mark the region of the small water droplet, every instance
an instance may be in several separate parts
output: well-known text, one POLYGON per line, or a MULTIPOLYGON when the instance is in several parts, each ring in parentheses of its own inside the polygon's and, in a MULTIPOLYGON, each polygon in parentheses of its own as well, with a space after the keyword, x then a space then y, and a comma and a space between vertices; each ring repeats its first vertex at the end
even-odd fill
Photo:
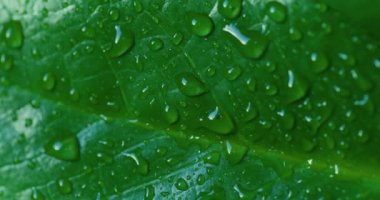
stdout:
POLYGON ((302 34, 301 30, 300 30, 296 27, 292 27, 290 28, 289 29, 289 36, 291 40, 296 41, 300 41, 302 38, 302 34))
POLYGON ((132 159, 132 161, 136 164, 138 172, 143 175, 147 175, 149 172, 149 165, 148 161, 143 158, 140 154, 130 153, 124 153, 123 155, 127 157, 128 158, 132 159))
POLYGON ((134 10, 138 13, 141 13, 143 11, 143 7, 142 3, 138 0, 134 0, 133 3, 134 10))
POLYGON ((71 88, 69 92, 70 98, 74 101, 78 101, 79 99, 79 93, 75 88, 71 88))
POLYGON ((206 179, 206 177, 202 174, 198 175, 198 176, 196 180, 196 183, 199 185, 203 185, 205 183, 206 179))
POLYGON ((153 200, 155 196, 155 187, 151 185, 147 186, 145 188, 145 193, 144 200, 153 200))
POLYGON ((113 58, 119 57, 128 51, 133 47, 134 43, 134 36, 133 32, 126 28, 119 25, 115 25, 115 35, 114 40, 111 47, 108 51, 108 55, 113 58))
POLYGON ((256 88, 256 83, 255 79, 251 78, 247 79, 246 83, 247 87, 250 92, 255 92, 256 88))
POLYGON ((242 8, 242 0, 218 0, 218 12, 224 17, 228 19, 233 19, 237 17, 238 17, 241 12, 242 8))
POLYGON ((90 26, 83 26, 81 29, 81 31, 85 37, 92 38, 95 36, 95 32, 94 28, 93 28, 90 26))
POLYGON ((310 152, 314 150, 316 146, 317 145, 313 142, 307 139, 303 139, 302 142, 302 147, 305 152, 310 152))
POLYGON ((167 105, 165 107, 165 117, 166 121, 170 124, 172 124, 178 121, 179 117, 178 110, 175 108, 171 106, 167 105))
POLYGON ((280 121, 279 119, 280 124, 285 130, 289 130, 293 129, 293 128, 295 124, 295 116, 289 112, 284 111, 286 110, 282 110, 278 112, 277 111, 277 115, 280 117, 280 121))
POLYGON ((109 12, 110 19, 114 21, 118 20, 120 15, 119 12, 120 11, 116 8, 111 8, 109 12))
POLYGON ((225 143, 225 149, 227 160, 233 165, 239 163, 244 157, 248 150, 248 149, 246 146, 231 142, 232 141, 227 140, 225 143))
POLYGON ((23 34, 23 28, 20 21, 10 21, 6 23, 5 22, 3 29, 4 27, 3 31, 5 42, 6 43, 8 47, 16 48, 20 48, 23 44, 24 37, 23 34))
POLYGON ((70 194, 72 192, 73 188, 73 186, 70 180, 64 178, 62 179, 57 180, 57 185, 58 189, 61 194, 70 194))
POLYGON ((76 136, 72 135, 59 135, 57 136, 52 138, 44 147, 45 153, 53 157, 61 160, 70 161, 74 161, 79 160, 80 156, 80 145, 78 140, 76 136))
POLYGON ((250 102, 248 102, 244 110, 243 115, 243 120, 246 122, 252 121, 254 119, 258 116, 258 112, 254 105, 250 102))
POLYGON ((174 33, 174 34, 171 39, 172 43, 177 46, 177 45, 181 44, 181 41, 182 43, 184 37, 182 33, 178 32, 174 33))
POLYGON ((363 130, 359 130, 357 133, 356 138, 357 138, 359 142, 364 143, 366 143, 369 139, 369 137, 367 133, 363 130))
POLYGON ((164 45, 163 41, 159 38, 153 38, 155 39, 151 39, 149 44, 149 48, 154 51, 158 51, 158 50, 162 49, 163 45, 164 45))
POLYGON ((310 59, 312 63, 312 68, 313 72, 318 73, 322 72, 328 68, 329 66, 329 61, 327 57, 324 53, 320 52, 314 52, 310 54, 310 59))
POLYGON ((240 67, 236 66, 232 66, 227 70, 226 77, 227 79, 231 81, 235 80, 241 75, 242 71, 240 67))
POLYGON ((297 74, 292 70, 288 70, 288 80, 287 84, 283 84, 287 86, 284 95, 285 100, 287 103, 291 103, 296 101, 304 97, 307 93, 309 88, 309 84, 305 80, 301 78, 299 74, 297 74))
POLYGON ((235 127, 234 123, 228 113, 222 110, 218 107, 215 107, 214 109, 208 112, 206 117, 204 117, 200 118, 200 121, 203 126, 208 129, 216 133, 224 135, 229 134, 233 132, 235 127))
POLYGON ((176 189, 183 191, 184 191, 188 190, 189 186, 185 179, 181 178, 177 179, 177 180, 175 184, 176 189))
POLYGON ((197 35, 198 36, 203 37, 207 36, 213 31, 214 27, 213 21, 212 21, 210 17, 205 14, 197 13, 189 13, 188 16, 189 23, 189 27, 193 33, 197 35))
POLYGON ((213 152, 205 156, 205 158, 203 159, 205 163, 213 164, 214 165, 218 165, 220 161, 220 157, 221 157, 219 152, 213 152))
POLYGON ((45 198, 43 194, 38 190, 34 188, 33 187, 31 194, 31 200, 44 200, 45 198))
POLYGON ((48 73, 47 73, 43 76, 42 81, 42 85, 45 90, 51 90, 55 87, 55 83, 56 81, 54 76, 52 75, 54 74, 48 73))
POLYGON ((267 3, 265 7, 266 13, 269 17, 271 19, 276 22, 282 22, 286 19, 287 15, 287 10, 285 6, 281 3, 276 1, 271 1, 267 3))
POLYGON ((202 94, 206 93, 206 88, 203 82, 202 82, 191 73, 187 72, 188 73, 181 73, 176 76, 176 82, 177 86, 182 93, 187 96, 198 96, 202 94))
POLYGON ((216 68, 215 67, 211 65, 212 66, 207 67, 206 71, 206 75, 210 77, 214 76, 216 73, 216 68))
POLYGON ((260 33, 256 31, 251 31, 245 30, 247 31, 239 30, 235 25, 229 24, 231 25, 226 25, 223 29, 223 31, 227 32, 229 37, 236 46, 241 54, 249 58, 256 59, 260 58, 263 55, 267 48, 269 42, 268 41, 266 37, 260 33))
POLYGON ((269 96, 273 96, 277 94, 278 90, 276 86, 274 84, 270 83, 266 83, 264 86, 265 92, 265 94, 269 96))
POLYGON ((0 57, 0 68, 5 70, 8 71, 13 67, 13 58, 10 56, 5 54, 1 54, 0 57))

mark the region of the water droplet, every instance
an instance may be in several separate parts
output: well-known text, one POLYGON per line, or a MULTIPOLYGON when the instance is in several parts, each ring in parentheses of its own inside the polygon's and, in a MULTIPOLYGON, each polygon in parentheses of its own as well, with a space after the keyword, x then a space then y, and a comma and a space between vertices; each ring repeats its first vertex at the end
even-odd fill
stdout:
POLYGON ((207 163, 215 165, 218 165, 220 161, 220 153, 218 152, 213 152, 209 154, 204 158, 204 162, 207 163))
POLYGON ((292 27, 290 28, 289 29, 289 35, 290 39, 294 41, 298 41, 302 39, 302 32, 296 27, 292 27))
POLYGON ((90 26, 83 26, 81 29, 81 31, 85 37, 92 38, 95 36, 95 32, 94 28, 93 28, 90 26))
POLYGON ((313 52, 310 57, 312 64, 312 68, 313 72, 318 73, 322 72, 328 68, 329 66, 329 61, 327 57, 324 53, 320 52, 313 52))
POLYGON ((285 6, 281 3, 276 1, 272 1, 268 3, 267 3, 265 7, 266 13, 269 17, 271 19, 276 22, 282 22, 286 19, 287 15, 287 10, 285 6))
POLYGON ((31 200, 44 200, 45 198, 43 194, 38 190, 34 188, 33 187, 31 194, 31 200))
POLYGON ((255 79, 251 78, 249 78, 246 82, 247 87, 249 91, 254 92, 255 92, 256 88, 256 83, 255 79))
POLYGON ((367 133, 363 130, 359 130, 357 133, 356 137, 358 141, 362 143, 366 143, 369 139, 369 137, 367 133))
POLYGON ((153 200, 155 196, 155 187, 151 185, 147 186, 145 188, 145 193, 144 200, 153 200))
POLYGON ((133 47, 134 43, 134 34, 128 29, 119 25, 115 25, 115 35, 114 40, 111 47, 108 51, 108 55, 113 58, 119 57, 128 51, 133 47))
POLYGON ((230 67, 227 71, 226 75, 227 79, 231 81, 235 80, 241 75, 242 71, 240 67, 236 66, 231 66, 233 67, 230 67))
POLYGON ((175 186, 178 190, 185 191, 189 188, 189 186, 185 179, 181 178, 177 179, 177 180, 175 184, 175 186))
POLYGON ((123 155, 127 157, 128 158, 132 159, 132 160, 136 165, 139 173, 143 175, 147 175, 149 172, 149 166, 148 161, 144 159, 141 155, 133 153, 124 153, 123 155))
POLYGON ((70 180, 66 179, 59 179, 57 182, 57 186, 60 193, 63 194, 70 194, 72 192, 73 188, 73 186, 70 180))
POLYGON ((362 91, 366 91, 370 90, 373 86, 371 82, 363 76, 357 71, 353 69, 352 71, 351 69, 351 75, 354 80, 356 84, 362 91))
POLYGON ((70 98, 74 101, 78 101, 79 99, 79 93, 75 88, 71 88, 69 92, 70 98))
POLYGON ((206 75, 210 77, 214 76, 216 73, 216 68, 213 66, 209 66, 206 70, 206 75))
POLYGON ((23 38, 24 40, 23 32, 23 28, 20 21, 10 21, 6 23, 5 22, 3 32, 5 41, 7 45, 8 46, 14 48, 20 48, 23 44, 23 38))
POLYGON ((207 36, 213 31, 214 27, 213 21, 212 21, 210 17, 209 18, 206 14, 194 13, 189 13, 188 16, 189 23, 189 27, 193 33, 197 35, 198 36, 203 37, 207 36))
POLYGON ((158 51, 158 50, 162 49, 163 45, 164 45, 163 41, 159 38, 153 38, 155 39, 151 39, 149 44, 149 48, 154 51, 158 51))
POLYGON ((206 179, 206 177, 202 174, 198 175, 198 176, 196 180, 196 183, 199 185, 203 185, 205 183, 206 179))
POLYGON ((173 34, 175 35, 173 35, 171 40, 173 44, 177 46, 177 45, 181 44, 182 40, 183 42, 183 36, 184 38, 183 34, 182 34, 179 32, 175 33, 173 34))
POLYGON ((302 147, 305 152, 309 152, 313 151, 316 146, 317 145, 313 142, 307 139, 303 139, 302 142, 302 147))
POLYGON ((373 63, 376 68, 380 68, 380 58, 375 58, 377 59, 374 59, 373 63))
POLYGON ((218 0, 218 12, 224 17, 228 19, 233 19, 237 17, 238 17, 241 12, 242 8, 242 0, 218 0))
POLYGON ((241 54, 249 58, 256 59, 260 58, 264 53, 267 48, 268 44, 268 41, 266 37, 260 33, 256 31, 245 31, 239 30, 235 25, 229 24, 231 25, 226 25, 223 29, 223 31, 227 32, 229 37, 236 46, 241 54))
POLYGON ((248 150, 248 149, 246 146, 231 142, 232 141, 227 140, 225 143, 225 147, 226 157, 229 162, 233 165, 239 163, 244 157, 248 150))
POLYGON ((3 70, 9 71, 13 66, 13 58, 10 56, 3 54, 1 54, 0 57, 0 68, 5 69, 3 70))
POLYGON ((290 130, 293 129, 293 128, 295 124, 295 119, 294 115, 289 112, 285 112, 285 110, 282 110, 278 112, 277 113, 280 118, 279 123, 280 121, 280 125, 286 130, 290 130))
POLYGON ((80 156, 80 145, 78 140, 76 136, 72 135, 59 135, 57 136, 52 138, 44 147, 45 152, 50 156, 51 156, 58 159, 68 161, 74 161, 79 160, 80 156))
POLYGON ((51 90, 55 87, 55 83, 56 81, 54 76, 52 75, 54 74, 48 73, 47 73, 43 76, 42 81, 42 85, 45 90, 51 90))
POLYGON ((350 54, 344 53, 339 53, 338 55, 340 59, 344 61, 344 62, 347 66, 351 66, 351 67, 355 65, 356 64, 356 60, 354 56, 350 54))
POLYGON ((216 133, 221 134, 223 135, 232 133, 235 127, 233 122, 231 118, 228 113, 222 110, 218 107, 215 107, 214 109, 207 113, 207 116, 205 117, 200 118, 200 121, 204 127, 216 133))
POLYGON ((175 108, 168 105, 166 105, 165 108, 165 117, 166 121, 170 124, 172 124, 178 121, 179 117, 178 110, 175 108))
POLYGON ((119 12, 120 11, 116 8, 111 8, 109 12, 110 19, 114 21, 118 20, 120 15, 119 12))
POLYGON ((143 7, 142 3, 138 0, 134 0, 133 3, 134 10, 138 13, 141 13, 143 11, 143 7))
POLYGON ((177 86, 182 93, 187 96, 198 96, 205 93, 206 92, 206 88, 203 82, 202 82, 191 73, 187 72, 188 73, 181 73, 176 76, 176 82, 177 86))
POLYGON ((309 88, 309 84, 297 74, 292 70, 288 70, 288 81, 286 85, 287 85, 284 95, 285 100, 287 103, 291 103, 296 101, 304 97, 307 93, 309 88))
POLYGON ((248 102, 244 110, 243 116, 243 120, 246 122, 252 121, 252 120, 256 118, 258 114, 257 110, 254 105, 250 102, 248 102))
POLYGON ((269 96, 273 96, 277 94, 278 90, 276 86, 275 85, 270 83, 266 83, 264 86, 265 92, 265 94, 269 96))

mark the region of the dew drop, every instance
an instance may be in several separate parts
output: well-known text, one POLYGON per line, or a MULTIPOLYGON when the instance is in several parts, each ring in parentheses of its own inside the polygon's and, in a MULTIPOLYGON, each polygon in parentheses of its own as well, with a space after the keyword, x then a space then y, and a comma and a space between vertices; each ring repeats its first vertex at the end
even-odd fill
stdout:
POLYGON ((13 59, 12 57, 5 54, 1 54, 0 57, 0 68, 5 70, 8 71, 13 67, 13 59))
POLYGON ((185 73, 181 73, 176 76, 176 82, 177 86, 182 93, 187 96, 198 96, 203 94, 206 93, 206 88, 203 82, 202 82, 196 77, 191 73, 187 72, 185 73))
POLYGON ((15 48, 20 48, 23 44, 24 37, 23 34, 23 28, 20 21, 10 21, 6 23, 5 22, 3 31, 5 42, 8 47, 15 48))
POLYGON ((42 81, 42 85, 45 90, 51 90, 55 87, 55 83, 56 81, 54 76, 52 75, 54 74, 48 73, 47 73, 43 76, 42 81))
POLYGON ((313 142, 307 139, 303 139, 301 143, 302 147, 305 152, 310 152, 314 150, 316 146, 317 145, 313 142))
POLYGON ((277 94, 278 90, 276 86, 274 84, 270 83, 266 83, 264 86, 265 92, 265 94, 269 96, 273 96, 277 94))
POLYGON ((237 17, 238 17, 241 12, 242 8, 242 0, 218 0, 218 12, 224 17, 228 19, 233 19, 237 17))
POLYGON ((280 122, 281 127, 285 129, 285 130, 289 130, 293 129, 293 128, 295 124, 295 119, 294 115, 290 113, 285 111, 286 110, 282 110, 278 112, 277 113, 277 114, 280 118, 279 122, 280 122))
POLYGON ((171 106, 167 105, 165 107, 165 117, 166 121, 170 124, 172 124, 178 121, 179 117, 178 110, 175 108, 171 106))
POLYGON ((226 157, 230 164, 234 165, 235 164, 239 163, 244 157, 248 150, 248 149, 246 146, 231 142, 232 141, 227 140, 225 143, 225 148, 226 157))
POLYGON ((143 7, 142 3, 138 0, 134 0, 133 3, 134 10, 138 13, 141 13, 143 11, 143 7))
POLYGON ((134 34, 130 30, 123 27, 119 25, 115 25, 115 35, 114 40, 111 47, 107 52, 110 57, 114 58, 118 57, 122 55, 128 51, 133 47, 134 43, 134 34))
POLYGON ((182 40, 183 42, 183 36, 184 38, 183 34, 179 33, 181 32, 178 32, 174 33, 171 39, 172 43, 177 46, 177 45, 181 44, 182 40))
POLYGON ((359 130, 356 135, 357 140, 361 143, 365 143, 369 140, 369 136, 368 135, 365 131, 361 130, 359 130))
POLYGON ((153 200, 155 196, 155 190, 154 186, 150 185, 148 186, 146 186, 145 189, 145 193, 144 200, 153 200))
POLYGON ((229 134, 233 132, 235 127, 233 122, 229 114, 218 107, 215 107, 215 108, 207 113, 206 117, 204 117, 200 118, 200 121, 203 126, 204 127, 216 133, 223 135, 229 134))
POLYGON ((198 175, 198 176, 196 180, 196 183, 199 185, 203 185, 205 183, 206 179, 206 177, 202 174, 198 175))
POLYGON ((234 66, 230 67, 227 71, 226 76, 227 79, 231 81, 235 80, 241 75, 242 71, 240 67, 236 66, 234 66))
POLYGON ((79 99, 79 93, 75 88, 71 88, 69 92, 69 93, 71 100, 76 101, 80 100, 79 99))
POLYGON ((189 27, 194 34, 198 36, 203 37, 207 36, 213 31, 214 27, 213 21, 212 21, 210 17, 205 14, 197 13, 189 13, 188 16, 189 23, 189 27))
POLYGON ((127 157, 128 158, 132 159, 132 161, 136 164, 138 172, 143 175, 147 175, 149 172, 149 165, 148 161, 144 159, 141 155, 133 153, 124 153, 123 155, 127 157))
POLYGON ((320 52, 312 52, 310 56, 311 64, 313 72, 318 73, 322 72, 328 68, 329 66, 329 61, 327 57, 324 53, 320 52))
POLYGON ((70 194, 72 192, 73 188, 73 186, 70 180, 66 179, 60 179, 56 181, 58 189, 61 194, 70 194))
POLYGON ((293 27, 289 28, 289 38, 294 41, 300 41, 302 38, 302 34, 301 30, 300 30, 296 27, 293 27))
POLYGON ((285 6, 281 3, 276 1, 271 1, 267 3, 265 7, 266 13, 269 17, 271 19, 276 22, 282 22, 286 19, 287 15, 287 10, 285 6))
POLYGON ((181 178, 177 179, 177 180, 175 184, 176 189, 183 191, 184 191, 188 190, 189 186, 185 179, 181 178))
POLYGON ((216 73, 216 68, 213 66, 209 66, 206 70, 206 75, 210 77, 214 76, 216 73))
POLYGON ((297 74, 292 70, 288 70, 288 80, 287 84, 283 84, 287 86, 285 92, 284 96, 285 100, 287 103, 291 103, 296 101, 304 97, 307 93, 309 88, 309 84, 297 74))
POLYGON ((90 26, 83 26, 81 29, 81 31, 85 37, 92 38, 95 36, 95 32, 94 28, 93 28, 90 26))
POLYGON ((33 187, 31 194, 31 198, 29 199, 34 200, 44 200, 45 198, 43 194, 38 190, 34 188, 33 187))
POLYGON ((158 51, 158 50, 162 49, 162 48, 164 44, 162 40, 158 38, 155 38, 151 40, 150 39, 149 48, 154 51, 158 51))
POLYGON ((245 56, 249 58, 256 59, 260 58, 264 53, 266 50, 268 45, 268 41, 266 37, 260 33, 256 31, 245 31, 239 30, 235 25, 229 24, 231 25, 226 25, 222 30, 229 34, 228 35, 229 37, 236 46, 240 53, 245 56))
POLYGON ((221 157, 219 152, 213 152, 204 157, 204 162, 207 163, 215 165, 218 165, 220 161, 220 157, 221 157))
POLYGON ((256 83, 255 79, 251 78, 247 79, 246 83, 247 87, 250 92, 255 92, 256 88, 256 83))
POLYGON ((109 12, 110 19, 114 21, 118 20, 120 16, 119 11, 117 8, 111 8, 109 12))
POLYGON ((250 102, 248 102, 244 110, 243 116, 243 120, 246 122, 252 121, 252 120, 256 118, 258 114, 257 110, 254 105, 250 102))
POLYGON ((56 137, 53 137, 44 147, 45 153, 51 156, 60 160, 70 161, 74 161, 79 160, 80 156, 80 145, 78 140, 76 136, 72 135, 66 136, 68 135, 60 135, 56 137))

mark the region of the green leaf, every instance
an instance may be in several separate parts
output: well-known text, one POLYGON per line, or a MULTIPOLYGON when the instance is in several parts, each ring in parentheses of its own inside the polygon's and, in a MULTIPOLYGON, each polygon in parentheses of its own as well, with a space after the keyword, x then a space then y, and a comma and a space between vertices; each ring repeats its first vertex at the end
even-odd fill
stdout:
POLYGON ((325 10, 320 2, 309 0, 268 2, 262 1, 208 0, 204 1, 144 0, 95 0, 91 1, 57 0, 5 0, 0 3, 0 189, 0 199, 263 199, 380 199, 380 157, 378 153, 380 124, 379 100, 380 60, 379 44, 364 31, 349 22, 344 14, 331 8, 325 10))

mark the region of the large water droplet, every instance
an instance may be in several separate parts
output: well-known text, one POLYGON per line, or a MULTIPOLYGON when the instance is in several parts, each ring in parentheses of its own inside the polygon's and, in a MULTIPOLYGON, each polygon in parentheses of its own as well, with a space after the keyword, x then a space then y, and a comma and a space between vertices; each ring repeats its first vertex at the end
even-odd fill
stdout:
POLYGON ((107 52, 110 57, 114 58, 118 57, 122 55, 132 48, 134 44, 134 36, 133 32, 126 28, 121 26, 122 25, 115 25, 115 35, 114 40, 111 47, 107 52))
POLYGON ((188 16, 189 23, 189 27, 193 33, 199 36, 203 37, 207 36, 213 31, 214 27, 213 21, 212 21, 210 17, 205 14, 195 13, 189 13, 188 16))
POLYGON ((201 124, 206 128, 212 131, 223 135, 232 133, 235 127, 234 128, 234 123, 228 113, 224 111, 218 107, 215 107, 214 109, 207 113, 207 116, 205 117, 200 118, 201 124))
POLYGON ((57 186, 60 193, 65 194, 70 194, 72 192, 73 188, 71 181, 67 179, 63 178, 64 179, 59 179, 57 182, 57 186))
POLYGON ((310 59, 312 63, 312 69, 315 73, 319 73, 325 70, 329 67, 329 61, 327 57, 324 53, 320 52, 314 52, 310 54, 310 59))
POLYGON ((228 19, 233 19, 239 16, 240 13, 242 9, 242 0, 218 0, 218 12, 224 17, 228 19))
POLYGON ((163 41, 159 38, 155 38, 151 40, 149 44, 149 48, 152 50, 156 51, 160 50, 163 46, 164 45, 163 41))
POLYGON ((189 186, 185 179, 181 178, 180 178, 176 181, 175 186, 178 190, 185 191, 189 188, 189 186))
POLYGON ((187 72, 188 73, 181 73, 176 76, 176 82, 177 86, 182 93, 187 96, 198 96, 205 93, 206 92, 206 88, 203 82, 202 82, 191 73, 187 72))
POLYGON ((72 135, 58 135, 60 136, 53 137, 44 147, 45 152, 49 155, 58 159, 68 161, 74 161, 79 160, 80 156, 80 145, 78 140, 76 136, 72 135))
POLYGON ((225 149, 227 160, 231 163, 229 164, 234 164, 232 165, 239 163, 244 157, 248 150, 248 149, 246 146, 231 142, 232 141, 227 140, 225 143, 225 149))
POLYGON ((241 54, 249 58, 256 59, 260 58, 264 53, 267 48, 268 44, 268 41, 266 37, 260 33, 256 31, 248 31, 239 30, 235 25, 229 24, 231 25, 227 25, 222 29, 226 32, 227 32, 229 37, 236 46, 241 54))
POLYGON ((3 36, 7 45, 8 46, 14 48, 20 48, 23 44, 23 40, 24 38, 23 33, 23 29, 20 21, 10 21, 6 23, 5 22, 3 32, 4 36, 3 36))
POLYGON ((131 159, 136 164, 138 172, 143 175, 147 175, 149 171, 149 166, 148 161, 144 159, 141 155, 133 153, 124 153, 123 155, 131 159))
POLYGON ((43 76, 42 80, 42 84, 44 89, 47 90, 52 90, 55 86, 55 76, 54 78, 53 74, 49 73, 47 73, 43 76))
POLYGON ((272 1, 268 3, 267 3, 265 7, 266 12, 270 19, 271 19, 276 22, 282 22, 286 19, 287 13, 286 7, 281 3, 276 1, 272 1))

